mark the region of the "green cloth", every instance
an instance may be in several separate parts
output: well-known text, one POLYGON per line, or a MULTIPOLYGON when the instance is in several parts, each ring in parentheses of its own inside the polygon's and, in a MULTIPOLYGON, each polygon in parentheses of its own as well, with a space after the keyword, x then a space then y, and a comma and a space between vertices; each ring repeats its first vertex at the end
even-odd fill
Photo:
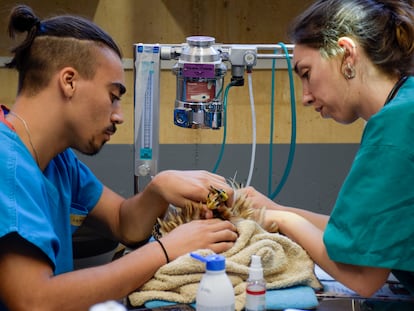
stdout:
POLYGON ((388 268, 393 270, 414 271, 414 114, 414 78, 410 77, 399 90, 395 98, 377 113, 370 118, 366 125, 361 142, 360 148, 356 155, 350 171, 340 191, 330 219, 324 234, 324 241, 329 255, 332 260, 339 262, 357 265, 388 268))

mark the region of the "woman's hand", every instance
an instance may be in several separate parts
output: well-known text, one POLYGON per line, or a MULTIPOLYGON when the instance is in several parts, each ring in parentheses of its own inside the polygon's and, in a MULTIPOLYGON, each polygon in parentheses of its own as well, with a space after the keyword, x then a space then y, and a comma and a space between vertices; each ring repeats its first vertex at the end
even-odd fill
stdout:
POLYGON ((238 190, 237 191, 237 196, 246 196, 247 200, 251 203, 253 208, 259 208, 266 207, 266 209, 283 210, 284 206, 278 204, 270 199, 266 196, 261 193, 254 188, 250 186, 248 187, 242 188, 238 190))
MULTIPOLYGON (((329 217, 328 216, 303 209, 281 205, 273 201, 261 193, 256 190, 252 187, 247 187, 239 190, 238 191, 237 195, 246 195, 248 200, 251 202, 253 208, 259 208, 266 207, 266 210, 270 212, 271 211, 290 212, 298 215, 304 218, 309 221, 320 229, 324 230, 328 221, 329 217)), ((266 222, 270 221, 269 220, 269 215, 275 216, 275 213, 266 213, 266 222)), ((273 218, 276 223, 280 222, 280 219, 273 218)))

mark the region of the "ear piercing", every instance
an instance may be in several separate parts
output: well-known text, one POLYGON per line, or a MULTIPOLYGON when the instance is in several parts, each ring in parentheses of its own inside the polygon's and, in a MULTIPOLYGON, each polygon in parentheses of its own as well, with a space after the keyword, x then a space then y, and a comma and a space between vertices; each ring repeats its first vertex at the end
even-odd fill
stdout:
POLYGON ((355 69, 350 63, 347 63, 343 71, 343 74, 346 79, 349 80, 354 78, 356 74, 355 69))

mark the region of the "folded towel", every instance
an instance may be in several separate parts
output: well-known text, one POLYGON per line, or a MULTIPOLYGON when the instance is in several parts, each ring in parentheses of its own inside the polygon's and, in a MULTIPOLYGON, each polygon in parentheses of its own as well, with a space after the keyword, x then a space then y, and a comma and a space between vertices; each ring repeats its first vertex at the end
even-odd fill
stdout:
MULTIPOLYGON (((236 223, 239 236, 234 246, 223 254, 226 258, 226 272, 232 282, 235 293, 235 304, 236 310, 243 310, 245 303, 245 295, 246 283, 249 273, 250 260, 252 255, 257 255, 261 257, 264 275, 267 283, 267 289, 274 289, 287 288, 300 285, 306 285, 316 289, 322 289, 321 285, 314 273, 314 264, 304 249, 288 238, 278 233, 270 233, 266 231, 256 222, 252 220, 241 220, 236 223)), ((178 303, 194 303, 199 283, 205 271, 205 264, 186 254, 161 267, 152 278, 138 290, 129 295, 129 299, 132 306, 140 306, 151 300, 160 300, 178 303)), ((201 249, 195 252, 203 256, 214 254, 211 250, 201 249)))
MULTIPOLYGON (((266 310, 282 310, 294 308, 295 309, 301 309, 312 310, 318 307, 318 300, 316 295, 314 291, 311 287, 307 286, 296 286, 292 287, 272 290, 267 290, 266 295, 266 310)), ((173 307, 178 305, 174 302, 159 300, 152 300, 145 303, 145 307, 152 309, 169 306, 173 307)), ((197 304, 193 303, 188 305, 195 309, 197 304)))

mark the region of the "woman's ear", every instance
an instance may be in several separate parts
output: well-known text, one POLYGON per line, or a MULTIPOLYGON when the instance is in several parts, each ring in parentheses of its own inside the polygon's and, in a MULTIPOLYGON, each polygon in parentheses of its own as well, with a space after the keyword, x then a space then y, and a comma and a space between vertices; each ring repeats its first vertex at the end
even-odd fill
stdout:
POLYGON ((355 41, 348 37, 342 37, 338 39, 338 45, 343 49, 344 53, 342 59, 341 67, 341 71, 345 79, 349 80, 355 78, 356 74, 356 69, 355 65, 356 59, 356 46, 355 41))
POLYGON ((338 40, 338 44, 344 51, 344 61, 347 61, 346 57, 351 57, 352 59, 352 64, 355 57, 356 48, 356 44, 354 40, 348 37, 343 36, 345 37, 340 37, 338 40))
POLYGON ((76 80, 75 78, 77 74, 77 71, 72 67, 64 67, 60 72, 59 79, 59 83, 62 90, 63 95, 68 99, 72 98, 74 92, 76 87, 76 80))

